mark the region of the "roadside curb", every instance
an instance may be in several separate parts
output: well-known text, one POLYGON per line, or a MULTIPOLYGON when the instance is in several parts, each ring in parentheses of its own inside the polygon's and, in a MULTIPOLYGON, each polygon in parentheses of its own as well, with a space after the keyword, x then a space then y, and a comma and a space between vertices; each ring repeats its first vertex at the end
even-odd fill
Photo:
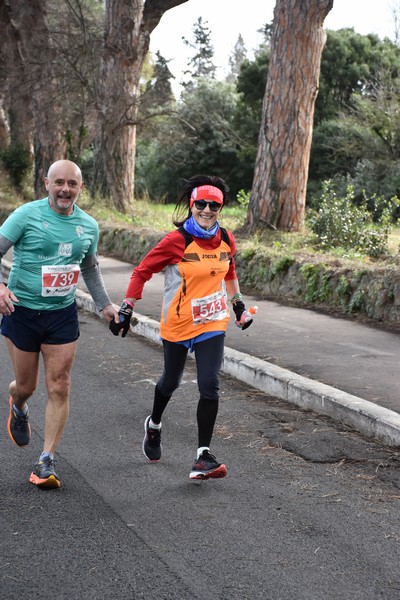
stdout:
MULTIPOLYGON (((366 436, 379 440, 388 446, 400 446, 400 414, 353 395, 319 382, 302 376, 268 362, 225 346, 224 360, 222 371, 227 374, 265 393, 293 404, 303 409, 326 415, 338 421, 345 423, 366 436)), ((159 323, 152 319, 134 312, 133 317, 137 319, 137 324, 131 327, 131 331, 160 345, 159 330, 159 323)), ((100 316, 91 297, 92 296, 82 290, 78 289, 76 295, 77 307, 100 316)), ((11 264, 3 258, 2 265, 3 275, 7 278, 11 264)))
MULTIPOLYGON (((330 386, 302 376, 268 362, 239 351, 225 347, 222 371, 227 374, 265 393, 296 405, 300 408, 329 416, 350 426, 369 437, 375 438, 390 446, 400 446, 400 415, 394 411, 378 406, 373 403, 330 386)), ((131 327, 131 331, 161 345, 159 334, 159 322, 135 312, 132 316, 137 319, 137 324, 131 327)), ((77 290, 77 303, 79 307, 98 314, 93 301, 88 293, 77 290)))

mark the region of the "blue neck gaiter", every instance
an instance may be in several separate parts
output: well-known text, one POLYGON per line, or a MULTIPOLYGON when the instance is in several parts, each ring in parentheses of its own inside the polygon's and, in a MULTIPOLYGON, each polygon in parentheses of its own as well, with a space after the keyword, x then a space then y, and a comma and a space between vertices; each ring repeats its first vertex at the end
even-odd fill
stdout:
POLYGON ((206 230, 201 227, 195 220, 192 216, 187 219, 183 225, 184 229, 190 234, 196 237, 205 239, 209 239, 215 236, 219 229, 219 224, 217 220, 214 225, 210 229, 206 230))

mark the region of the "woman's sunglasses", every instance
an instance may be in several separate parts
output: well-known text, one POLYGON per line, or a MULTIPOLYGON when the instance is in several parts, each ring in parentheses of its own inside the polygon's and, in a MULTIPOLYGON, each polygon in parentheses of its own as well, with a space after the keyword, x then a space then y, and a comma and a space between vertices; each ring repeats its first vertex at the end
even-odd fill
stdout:
POLYGON ((208 204, 211 211, 216 212, 217 212, 222 208, 222 204, 219 203, 215 201, 208 202, 204 200, 196 200, 195 199, 194 204, 197 210, 204 210, 208 204))

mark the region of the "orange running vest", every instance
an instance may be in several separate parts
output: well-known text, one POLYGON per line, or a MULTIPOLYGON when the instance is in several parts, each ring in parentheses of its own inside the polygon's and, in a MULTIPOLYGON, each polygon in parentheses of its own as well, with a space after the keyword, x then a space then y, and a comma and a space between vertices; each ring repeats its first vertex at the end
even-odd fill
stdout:
POLYGON ((229 320, 229 310, 224 279, 229 269, 230 261, 230 246, 222 238, 219 246, 212 250, 203 250, 193 238, 187 245, 181 261, 177 264, 167 266, 165 270, 165 279, 164 298, 160 326, 160 336, 164 339, 173 342, 181 341, 190 339, 206 332, 219 331, 226 331, 229 320))

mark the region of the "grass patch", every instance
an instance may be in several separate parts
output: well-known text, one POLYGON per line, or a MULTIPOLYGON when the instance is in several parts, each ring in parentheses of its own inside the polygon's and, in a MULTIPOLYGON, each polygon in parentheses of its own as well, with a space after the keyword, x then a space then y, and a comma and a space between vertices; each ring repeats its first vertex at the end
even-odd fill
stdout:
MULTIPOLYGON (((84 191, 78 203, 80 207, 88 212, 100 223, 111 226, 150 228, 157 231, 169 231, 175 228, 172 221, 175 205, 171 204, 156 204, 144 199, 136 200, 134 206, 134 212, 130 215, 120 213, 114 209, 110 208, 108 203, 102 199, 96 198, 92 198, 84 191)), ((233 231, 243 226, 246 214, 244 209, 240 207, 224 207, 219 220, 222 226, 233 231)))

